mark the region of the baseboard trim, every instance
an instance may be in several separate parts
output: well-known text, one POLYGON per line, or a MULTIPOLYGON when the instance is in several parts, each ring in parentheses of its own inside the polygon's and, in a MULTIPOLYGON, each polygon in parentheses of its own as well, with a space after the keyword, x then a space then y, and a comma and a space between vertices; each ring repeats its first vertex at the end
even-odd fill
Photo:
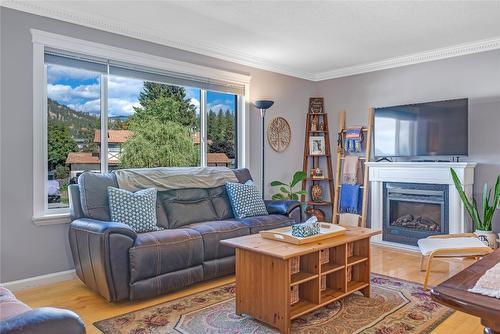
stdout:
POLYGON ((17 291, 29 288, 37 287, 60 282, 77 278, 76 273, 74 269, 70 270, 64 271, 43 275, 37 276, 19 280, 2 283, 0 283, 0 286, 7 288, 12 291, 17 291))

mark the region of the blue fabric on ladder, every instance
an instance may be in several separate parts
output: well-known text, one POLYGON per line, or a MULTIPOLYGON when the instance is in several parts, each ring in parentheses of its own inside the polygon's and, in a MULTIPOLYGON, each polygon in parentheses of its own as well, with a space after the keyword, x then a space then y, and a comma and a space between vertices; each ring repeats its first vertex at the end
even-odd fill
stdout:
POLYGON ((340 206, 340 210, 339 208, 340 213, 348 213, 359 214, 361 211, 362 197, 362 193, 360 190, 360 185, 344 184, 341 187, 340 206))

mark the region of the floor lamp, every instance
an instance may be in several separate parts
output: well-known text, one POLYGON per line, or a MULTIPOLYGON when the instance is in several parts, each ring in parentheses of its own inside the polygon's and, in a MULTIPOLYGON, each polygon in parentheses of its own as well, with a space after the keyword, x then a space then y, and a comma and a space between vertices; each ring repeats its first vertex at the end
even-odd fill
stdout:
POLYGON ((265 116, 266 112, 274 103, 274 101, 266 100, 259 100, 254 102, 254 106, 259 109, 261 113, 262 125, 261 131, 262 139, 261 166, 261 186, 262 196, 264 199, 264 194, 265 172, 265 116))

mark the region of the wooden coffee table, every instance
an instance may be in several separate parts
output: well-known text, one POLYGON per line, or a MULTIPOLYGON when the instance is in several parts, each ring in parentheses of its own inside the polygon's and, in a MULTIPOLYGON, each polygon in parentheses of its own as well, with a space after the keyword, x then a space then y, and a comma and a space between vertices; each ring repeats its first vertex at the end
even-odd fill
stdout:
POLYGON ((380 231, 366 228, 344 226, 348 231, 343 235, 304 245, 296 245, 262 238, 259 234, 250 235, 221 241, 224 245, 236 248, 236 313, 248 315, 278 329, 283 333, 290 333, 291 320, 346 296, 356 291, 361 291, 365 297, 370 297, 370 237, 381 233, 380 231), (300 271, 291 275, 291 262, 298 258, 300 262, 300 271), (291 305, 291 291, 298 289, 299 301, 291 305), (329 262, 321 264, 320 252, 328 252, 329 262), (322 289, 322 276, 326 276, 326 289, 322 289))
POLYGON ((500 299, 469 292, 468 289, 472 288, 480 277, 489 269, 500 262, 500 248, 488 255, 437 286, 431 290, 431 295, 434 300, 455 309, 481 318, 482 325, 485 326, 484 333, 489 334, 500 334, 500 299))

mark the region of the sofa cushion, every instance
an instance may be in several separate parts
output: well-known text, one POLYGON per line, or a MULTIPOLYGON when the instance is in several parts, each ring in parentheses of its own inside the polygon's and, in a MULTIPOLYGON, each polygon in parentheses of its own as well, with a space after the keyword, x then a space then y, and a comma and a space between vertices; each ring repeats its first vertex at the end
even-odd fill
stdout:
POLYGON ((262 230, 266 230, 289 226, 296 223, 294 220, 284 215, 273 214, 271 215, 250 217, 238 220, 243 224, 250 228, 250 233, 252 234, 257 233, 262 230))
POLYGON ((78 182, 80 189, 80 198, 83 214, 84 212, 85 217, 98 220, 109 221, 111 220, 110 215, 107 188, 110 187, 118 187, 115 175, 112 173, 102 174, 87 172, 79 176, 78 182))
POLYGON ((155 231, 161 229, 156 226, 157 221, 156 214, 156 198, 157 192, 155 188, 146 189, 134 192, 130 192, 126 190, 112 187, 108 187, 108 191, 111 219, 113 221, 123 223, 130 226, 134 231, 139 233, 155 231))
POLYGON ((179 189, 159 192, 158 195, 159 200, 162 204, 167 216, 168 226, 161 226, 171 228, 169 229, 178 228, 190 224, 205 221, 217 220, 217 215, 210 198, 208 189, 179 189))
POLYGON ((230 256, 236 254, 233 248, 221 245, 219 241, 226 239, 233 238, 250 234, 250 229, 239 221, 233 220, 225 220, 221 221, 210 221, 184 226, 187 228, 195 230, 203 237, 204 259, 205 261, 230 256))
POLYGON ((268 214, 265 204, 260 194, 253 184, 243 184, 230 182, 226 182, 225 184, 234 217, 239 219, 247 217, 266 215, 268 214))
POLYGON ((156 276, 201 264, 203 259, 203 243, 201 235, 193 229, 179 229, 165 230, 138 234, 137 238, 134 245, 129 251, 131 283, 144 279, 156 276))
POLYGON ((224 185, 219 187, 213 188, 208 190, 209 195, 211 199, 213 206, 217 216, 217 220, 222 220, 229 219, 234 217, 226 190, 224 185))

